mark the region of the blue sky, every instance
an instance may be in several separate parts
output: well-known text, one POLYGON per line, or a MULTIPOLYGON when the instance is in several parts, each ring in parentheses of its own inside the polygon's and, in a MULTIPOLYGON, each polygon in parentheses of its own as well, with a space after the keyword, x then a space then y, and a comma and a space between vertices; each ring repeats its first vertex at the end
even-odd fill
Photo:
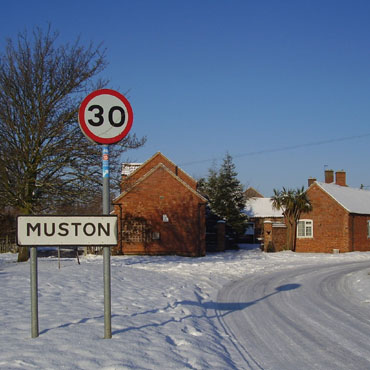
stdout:
POLYGON ((21 0, 16 2, 2 1, 2 19, 0 23, 0 49, 8 36, 14 38, 18 32, 37 26, 46 28, 49 21, 60 34, 60 42, 74 41, 79 35, 82 43, 105 43, 109 65, 102 75, 112 81, 108 87, 124 92, 129 91, 129 97, 134 113, 133 133, 148 136, 147 144, 141 149, 127 153, 123 160, 142 162, 159 150, 195 178, 206 176, 211 165, 220 165, 227 152, 232 154, 242 185, 255 187, 266 196, 271 196, 273 188, 306 186, 309 176, 323 181, 324 168, 347 171, 347 184, 357 187, 370 184, 370 1, 316 0, 260 0, 183 0, 29 1, 21 0))

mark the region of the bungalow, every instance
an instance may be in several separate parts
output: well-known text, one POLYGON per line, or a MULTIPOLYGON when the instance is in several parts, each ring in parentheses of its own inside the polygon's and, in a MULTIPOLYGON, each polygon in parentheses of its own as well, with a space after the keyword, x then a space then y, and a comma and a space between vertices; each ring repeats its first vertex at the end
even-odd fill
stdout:
POLYGON ((161 153, 159 152, 142 164, 137 163, 123 166, 121 188, 121 194, 113 201, 114 207, 113 213, 119 216, 118 246, 113 248, 113 252, 119 254, 144 254, 155 255, 174 254, 186 256, 205 256, 205 211, 206 199, 197 192, 197 182, 161 153))
MULTIPOLYGON (((313 252, 326 253, 360 251, 370 251, 370 191, 346 186, 346 171, 325 170, 325 182, 320 182, 313 178, 308 179, 307 195, 311 202, 313 208, 311 212, 302 214, 298 223, 296 247, 296 252, 313 252)), ((247 201, 245 211, 254 226, 254 234, 261 243, 265 251, 270 250, 276 251, 283 250, 286 245, 286 227, 281 212, 273 209, 270 198, 252 198, 247 201)))
POLYGON ((325 170, 325 182, 319 182, 314 179, 309 179, 308 184, 307 195, 311 202, 313 207, 312 211, 301 216, 298 224, 296 250, 298 252, 324 252, 328 253, 337 252, 366 251, 370 251, 370 191, 346 186, 346 173, 343 171, 337 171, 334 178, 334 171, 330 170, 325 170))

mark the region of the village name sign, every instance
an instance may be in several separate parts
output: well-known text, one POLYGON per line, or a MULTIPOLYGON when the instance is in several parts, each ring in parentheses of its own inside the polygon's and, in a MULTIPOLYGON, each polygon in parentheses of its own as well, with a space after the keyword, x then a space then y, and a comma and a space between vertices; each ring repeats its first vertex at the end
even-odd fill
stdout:
POLYGON ((18 245, 23 246, 50 246, 54 245, 61 246, 113 246, 117 244, 117 217, 110 215, 104 215, 100 216, 19 216, 17 222, 18 229, 17 238, 18 245))

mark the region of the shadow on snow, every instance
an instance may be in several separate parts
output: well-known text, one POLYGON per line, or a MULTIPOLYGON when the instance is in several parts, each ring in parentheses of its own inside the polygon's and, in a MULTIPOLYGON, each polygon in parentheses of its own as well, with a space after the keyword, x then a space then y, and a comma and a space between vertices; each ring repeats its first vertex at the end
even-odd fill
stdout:
MULTIPOLYGON (((196 292, 197 300, 195 301, 185 300, 176 302, 172 305, 168 304, 164 309, 154 309, 129 315, 120 315, 116 314, 112 315, 112 318, 119 317, 131 317, 132 318, 136 316, 143 315, 154 314, 175 308, 179 306, 196 306, 206 311, 210 310, 216 313, 213 315, 208 315, 207 313, 200 315, 189 314, 179 318, 171 317, 167 320, 160 323, 149 322, 146 324, 138 326, 129 326, 125 328, 112 331, 113 336, 114 335, 127 332, 133 330, 139 330, 150 327, 157 327, 164 326, 172 322, 181 322, 184 320, 192 318, 206 318, 211 319, 225 316, 233 312, 243 310, 253 305, 274 295, 282 292, 294 290, 300 287, 300 284, 286 284, 275 288, 274 292, 253 301, 247 302, 223 302, 203 301, 202 297, 196 292)), ((95 317, 85 318, 75 322, 66 323, 52 328, 48 328, 41 331, 40 334, 44 334, 51 330, 55 329, 68 327, 74 325, 84 324, 91 320, 102 320, 104 315, 95 317)))

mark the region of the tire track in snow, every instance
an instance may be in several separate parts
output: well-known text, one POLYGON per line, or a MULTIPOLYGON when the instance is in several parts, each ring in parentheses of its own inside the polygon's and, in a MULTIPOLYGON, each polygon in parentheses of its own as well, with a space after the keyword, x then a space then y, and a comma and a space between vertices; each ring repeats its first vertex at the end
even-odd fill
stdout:
POLYGON ((217 312, 220 323, 232 339, 234 345, 247 366, 251 369, 321 369, 325 370, 334 369, 370 369, 370 344, 368 340, 370 333, 370 306, 352 296, 348 275, 370 266, 368 262, 304 267, 281 271, 266 275, 253 276, 227 285, 218 294, 218 307, 217 312))

